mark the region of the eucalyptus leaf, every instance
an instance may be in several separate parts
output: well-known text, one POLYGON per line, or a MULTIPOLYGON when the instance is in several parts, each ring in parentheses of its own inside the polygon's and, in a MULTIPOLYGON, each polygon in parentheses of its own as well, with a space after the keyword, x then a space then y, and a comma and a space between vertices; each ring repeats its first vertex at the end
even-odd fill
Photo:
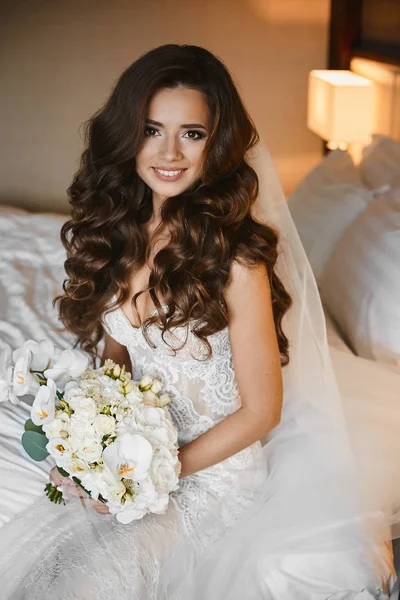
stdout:
POLYGON ((30 457, 34 460, 39 462, 45 460, 49 454, 46 449, 48 441, 47 437, 41 433, 35 432, 37 431, 28 430, 23 433, 22 438, 22 444, 25 450, 30 457))
POLYGON ((37 432, 43 435, 45 435, 43 431, 42 426, 35 425, 31 419, 28 419, 25 423, 25 431, 29 431, 28 430, 37 432))

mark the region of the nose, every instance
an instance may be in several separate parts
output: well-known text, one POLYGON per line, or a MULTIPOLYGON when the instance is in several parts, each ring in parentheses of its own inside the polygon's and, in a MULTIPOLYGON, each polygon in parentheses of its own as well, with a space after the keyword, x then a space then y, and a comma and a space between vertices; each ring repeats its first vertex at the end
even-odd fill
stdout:
POLYGON ((182 152, 179 141, 175 135, 166 135, 163 140, 160 149, 160 157, 167 162, 172 162, 181 159, 183 155, 182 152))

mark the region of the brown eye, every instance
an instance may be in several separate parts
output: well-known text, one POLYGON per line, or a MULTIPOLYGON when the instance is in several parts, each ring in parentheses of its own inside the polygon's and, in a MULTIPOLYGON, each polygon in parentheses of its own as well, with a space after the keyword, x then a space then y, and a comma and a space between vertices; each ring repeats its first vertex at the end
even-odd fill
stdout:
POLYGON ((194 130, 190 130, 185 133, 183 137, 187 136, 188 140, 189 139, 195 140, 202 139, 205 137, 203 133, 199 131, 194 130))
POLYGON ((158 133, 158 131, 153 127, 147 126, 145 129, 144 135, 149 137, 153 137, 157 135, 158 133))

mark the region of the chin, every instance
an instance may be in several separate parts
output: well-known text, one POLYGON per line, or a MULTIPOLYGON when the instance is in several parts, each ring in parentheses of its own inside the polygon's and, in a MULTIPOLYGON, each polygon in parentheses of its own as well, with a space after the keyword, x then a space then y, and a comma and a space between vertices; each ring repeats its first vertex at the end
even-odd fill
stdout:
POLYGON ((186 190, 191 184, 191 182, 181 182, 161 183, 152 179, 148 184, 152 191, 158 195, 166 198, 178 195, 186 190))

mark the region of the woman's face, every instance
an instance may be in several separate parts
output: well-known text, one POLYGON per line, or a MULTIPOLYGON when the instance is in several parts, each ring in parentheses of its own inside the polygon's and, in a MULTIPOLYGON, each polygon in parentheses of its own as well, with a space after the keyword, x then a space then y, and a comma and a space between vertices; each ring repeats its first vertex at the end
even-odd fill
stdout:
POLYGON ((152 189, 153 194, 162 199, 180 194, 199 178, 204 159, 204 152, 210 126, 210 115, 204 94, 197 90, 180 87, 182 88, 163 89, 156 93, 150 102, 143 143, 136 156, 136 170, 141 179, 152 189))

